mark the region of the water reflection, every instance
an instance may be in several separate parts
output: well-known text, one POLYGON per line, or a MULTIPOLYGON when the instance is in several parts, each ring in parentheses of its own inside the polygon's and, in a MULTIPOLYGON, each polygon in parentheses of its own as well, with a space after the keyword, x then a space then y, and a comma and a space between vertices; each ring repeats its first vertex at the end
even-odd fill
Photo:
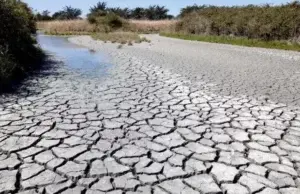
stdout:
POLYGON ((40 34, 37 39, 40 45, 45 51, 50 53, 56 57, 59 60, 63 61, 64 65, 70 70, 79 72, 83 76, 102 77, 106 75, 108 70, 111 65, 104 61, 107 61, 106 57, 102 54, 97 52, 91 52, 89 49, 78 46, 69 42, 66 37, 48 36, 40 34))

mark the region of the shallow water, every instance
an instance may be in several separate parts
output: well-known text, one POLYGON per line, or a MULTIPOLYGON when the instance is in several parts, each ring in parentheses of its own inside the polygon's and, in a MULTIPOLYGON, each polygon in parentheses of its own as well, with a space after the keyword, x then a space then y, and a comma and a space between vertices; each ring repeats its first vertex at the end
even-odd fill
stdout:
POLYGON ((51 55, 52 55, 58 60, 62 61, 66 68, 72 71, 75 71, 86 77, 87 76, 97 77, 101 78, 107 75, 108 70, 112 65, 107 62, 107 58, 105 55, 98 52, 92 52, 88 49, 83 47, 78 46, 68 41, 66 37, 50 36, 39 34, 37 38, 39 44, 42 48, 44 50, 51 55))

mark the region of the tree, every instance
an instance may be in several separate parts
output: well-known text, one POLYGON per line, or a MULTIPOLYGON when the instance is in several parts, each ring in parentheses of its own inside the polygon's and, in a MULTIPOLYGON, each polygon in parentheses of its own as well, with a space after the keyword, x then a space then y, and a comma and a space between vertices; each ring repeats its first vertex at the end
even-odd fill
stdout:
POLYGON ((108 8, 108 12, 113 13, 123 18, 127 19, 131 18, 131 10, 128 8, 123 8, 123 9, 118 7, 116 8, 108 8))
POLYGON ((105 11, 107 8, 107 3, 105 2, 99 2, 94 6, 90 7, 90 13, 94 13, 100 11, 105 11))
POLYGON ((39 21, 47 21, 52 19, 51 15, 50 17, 50 12, 48 10, 44 10, 44 11, 41 12, 43 13, 37 13, 36 15, 36 19, 39 21))
POLYGON ((108 12, 107 11, 107 3, 105 2, 99 2, 94 6, 90 7, 90 12, 91 13, 87 14, 87 17, 90 23, 96 23, 97 19, 97 18, 101 17, 106 16, 108 12))
POLYGON ((169 9, 168 9, 164 6, 156 6, 156 11, 157 19, 159 20, 163 19, 167 19, 168 15, 169 9))
POLYGON ((134 19, 142 19, 146 18, 146 13, 145 9, 141 7, 138 7, 134 9, 131 11, 131 17, 134 19))
POLYGON ((107 3, 105 2, 99 2, 94 6, 90 7, 90 12, 87 16, 90 23, 96 23, 98 19, 107 15, 108 14, 112 13, 122 18, 127 19, 142 19, 157 20, 168 19, 172 19, 173 17, 172 15, 168 15, 169 10, 164 6, 154 5, 150 6, 147 8, 138 7, 131 10, 131 9, 127 8, 113 7, 114 8, 107 7, 107 3))
POLYGON ((59 20, 63 20, 65 16, 64 17, 64 12, 62 11, 59 11, 55 12, 52 16, 53 19, 59 20))
POLYGON ((82 11, 81 10, 77 8, 72 8, 71 6, 67 6, 61 11, 55 12, 52 17, 55 19, 63 20, 67 20, 78 19, 79 17, 82 13, 82 11))
POLYGON ((198 10, 204 9, 208 6, 204 5, 198 6, 197 4, 193 4, 195 5, 184 7, 186 8, 182 8, 180 12, 179 17, 183 17, 193 12, 200 11, 198 10))
POLYGON ((64 14, 65 12, 66 19, 78 19, 79 17, 82 13, 82 12, 81 10, 77 8, 73 8, 70 6, 66 6, 64 9, 64 14))
POLYGON ((159 20, 166 19, 168 18, 168 14, 169 10, 163 6, 155 5, 151 5, 153 6, 149 6, 146 10, 145 13, 146 13, 145 15, 147 19, 152 20, 159 20))

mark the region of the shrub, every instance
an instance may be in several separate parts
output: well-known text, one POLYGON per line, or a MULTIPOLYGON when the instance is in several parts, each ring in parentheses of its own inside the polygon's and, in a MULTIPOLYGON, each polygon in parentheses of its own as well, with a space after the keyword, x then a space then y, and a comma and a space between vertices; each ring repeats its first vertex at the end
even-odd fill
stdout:
POLYGON ((44 56, 42 51, 35 46, 36 42, 35 38, 31 35, 36 33, 36 28, 35 23, 34 16, 31 11, 26 4, 20 1, 14 0, 0 0, 0 44, 0 90, 2 90, 4 85, 14 78, 18 77, 25 72, 33 68, 37 64, 39 63, 44 56))
POLYGON ((191 12, 193 13, 189 14, 176 24, 176 29, 182 29, 184 33, 197 34, 209 34, 211 33, 212 23, 211 21, 200 15, 196 12, 191 12))
POLYGON ((129 25, 128 22, 117 15, 113 13, 109 13, 109 14, 95 18, 95 23, 97 27, 97 30, 101 32, 109 32, 121 29, 121 28, 126 29, 124 28, 128 28, 129 25))
POLYGON ((296 1, 293 3, 277 6, 263 5, 265 6, 255 6, 251 5, 245 6, 223 7, 209 6, 193 6, 182 10, 182 16, 181 21, 177 26, 177 31, 186 32, 193 34, 197 34, 224 35, 230 35, 241 36, 251 38, 257 38, 265 40, 269 40, 292 39, 300 36, 300 3, 296 1))

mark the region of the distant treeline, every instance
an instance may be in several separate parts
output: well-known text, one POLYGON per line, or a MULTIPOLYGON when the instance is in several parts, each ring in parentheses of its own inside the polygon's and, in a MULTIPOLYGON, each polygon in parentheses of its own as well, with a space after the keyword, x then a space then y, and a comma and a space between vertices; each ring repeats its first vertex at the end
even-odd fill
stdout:
MULTIPOLYGON (((188 6, 181 9, 180 13, 177 17, 178 22, 173 30, 177 33, 193 34, 222 35, 226 35, 260 39, 267 40, 287 40, 296 39, 299 43, 300 31, 300 1, 296 1, 281 5, 271 5, 267 4, 263 5, 231 6, 221 6, 199 5, 188 6)), ((137 19, 156 20, 171 19, 174 17, 168 14, 169 10, 165 6, 154 5, 147 8, 138 7, 133 9, 125 8, 116 8, 108 7, 105 2, 100 2, 90 8, 90 12, 87 15, 87 19, 92 23, 102 23, 104 22, 119 26, 122 21, 119 19, 137 19)), ((49 12, 45 11, 36 15, 38 20, 55 20, 80 19, 82 10, 68 6, 62 10, 55 13, 51 16, 49 12)))
POLYGON ((182 9, 180 14, 181 20, 177 25, 177 31, 189 34, 225 35, 238 36, 252 38, 257 38, 265 40, 275 40, 300 39, 300 3, 298 0, 293 2, 282 5, 272 6, 267 4, 260 6, 251 5, 245 6, 220 7, 214 6, 198 6, 196 5, 187 7, 182 9))
MULTIPOLYGON (((98 2, 96 5, 90 8, 90 12, 87 16, 91 16, 91 14, 100 16, 103 15, 107 15, 108 13, 112 13, 117 15, 125 19, 142 19, 153 20, 172 19, 173 17, 174 16, 168 14, 169 10, 164 6, 154 5, 152 5, 147 8, 138 7, 133 9, 116 7, 108 7, 106 2, 98 2)), ((36 14, 36 17, 38 21, 56 20, 61 20, 80 19, 81 13, 82 15, 82 10, 77 8, 74 8, 70 6, 65 6, 61 11, 55 12, 52 16, 48 10, 36 14)))

